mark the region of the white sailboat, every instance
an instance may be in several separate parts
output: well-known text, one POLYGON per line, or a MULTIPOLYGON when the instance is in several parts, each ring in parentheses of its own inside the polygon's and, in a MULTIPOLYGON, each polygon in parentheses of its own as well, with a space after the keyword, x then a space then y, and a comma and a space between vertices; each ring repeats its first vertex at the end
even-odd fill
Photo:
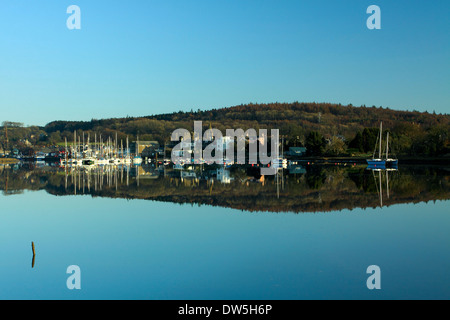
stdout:
POLYGON ((136 153, 134 158, 133 159, 133 163, 134 165, 138 165, 142 164, 142 159, 139 155, 139 137, 137 137, 136 148, 136 153))
POLYGON ((123 160, 124 164, 128 165, 131 164, 132 161, 130 155, 129 144, 129 140, 127 135, 126 146, 126 155, 125 155, 123 160))
POLYGON ((386 161, 383 159, 382 158, 382 122, 380 122, 379 139, 378 137, 379 143, 379 156, 380 157, 376 158, 375 157, 376 148, 375 150, 372 159, 368 159, 366 160, 370 167, 371 166, 379 167, 383 167, 386 165, 386 161))

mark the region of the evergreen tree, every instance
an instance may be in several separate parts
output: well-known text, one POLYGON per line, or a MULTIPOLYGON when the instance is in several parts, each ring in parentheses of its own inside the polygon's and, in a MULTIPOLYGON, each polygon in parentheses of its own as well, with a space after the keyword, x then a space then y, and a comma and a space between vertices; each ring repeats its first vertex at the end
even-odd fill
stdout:
POLYGON ((308 135, 306 139, 306 143, 305 143, 307 150, 307 154, 309 155, 320 156, 323 154, 326 144, 326 142, 324 138, 319 132, 313 131, 308 134, 308 135))

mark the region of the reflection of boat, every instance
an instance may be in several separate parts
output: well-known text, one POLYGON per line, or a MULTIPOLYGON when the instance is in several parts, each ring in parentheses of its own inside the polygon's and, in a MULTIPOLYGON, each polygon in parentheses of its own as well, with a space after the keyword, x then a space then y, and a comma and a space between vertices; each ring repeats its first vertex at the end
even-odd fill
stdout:
POLYGON ((181 178, 197 178, 197 176, 195 172, 196 171, 181 171, 181 175, 180 173, 181 178))
POLYGON ((75 166, 81 166, 82 164, 82 160, 72 159, 72 165, 75 166))
POLYGON ((133 158, 133 164, 137 165, 142 164, 142 160, 143 161, 141 157, 140 157, 137 156, 133 158))
POLYGON ((227 184, 228 184, 233 180, 230 175, 230 171, 225 168, 221 168, 216 170, 216 179, 222 183, 227 184))
POLYGON ((370 165, 368 169, 372 169, 373 175, 375 181, 375 185, 377 188, 377 192, 379 196, 380 202, 380 207, 383 207, 383 195, 382 174, 383 170, 385 172, 386 182, 386 193, 388 200, 390 196, 389 181, 389 172, 398 171, 398 169, 394 168, 378 168, 374 167, 370 168, 370 165), (377 179, 375 173, 376 172, 378 172, 378 177, 379 181, 377 183, 377 179))
POLYGON ((377 163, 373 164, 369 163, 368 167, 367 168, 368 170, 377 171, 381 171, 386 170, 385 162, 384 164, 375 164, 377 163))
POLYGON ((109 161, 107 159, 101 158, 97 160, 97 164, 100 165, 105 165, 109 163, 109 161))
POLYGON ((183 164, 178 163, 174 165, 173 169, 178 170, 183 170, 184 168, 184 164, 183 164))
POLYGON ((93 165, 97 162, 96 161, 94 158, 87 158, 82 160, 82 164, 86 166, 93 165))
POLYGON ((287 167, 287 159, 279 158, 272 160, 272 166, 275 168, 282 168, 286 169, 287 167))
POLYGON ((386 162, 386 167, 389 167, 394 168, 398 166, 398 160, 396 159, 387 159, 386 162))
POLYGON ((386 164, 386 161, 382 159, 368 159, 367 162, 369 165, 370 166, 382 168, 385 168, 386 164))

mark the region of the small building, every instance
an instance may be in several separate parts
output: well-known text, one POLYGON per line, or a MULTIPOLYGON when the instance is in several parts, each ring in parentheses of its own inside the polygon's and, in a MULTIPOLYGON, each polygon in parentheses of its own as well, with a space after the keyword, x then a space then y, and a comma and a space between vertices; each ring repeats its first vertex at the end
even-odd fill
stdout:
POLYGON ((23 143, 26 147, 31 147, 32 145, 32 143, 27 139, 20 139, 19 141, 23 143))
POLYGON ((307 149, 304 147, 290 147, 288 152, 287 153, 288 156, 295 157, 300 157, 306 154, 307 149))
POLYGON ((144 158, 153 158, 157 152, 157 151, 160 147, 159 142, 157 141, 140 141, 138 142, 133 142, 131 145, 130 151, 132 154, 136 154, 136 153, 140 156, 144 158))
POLYGON ((49 155, 53 151, 55 150, 51 150, 53 149, 46 147, 44 147, 40 149, 39 152, 44 154, 47 155, 49 155))

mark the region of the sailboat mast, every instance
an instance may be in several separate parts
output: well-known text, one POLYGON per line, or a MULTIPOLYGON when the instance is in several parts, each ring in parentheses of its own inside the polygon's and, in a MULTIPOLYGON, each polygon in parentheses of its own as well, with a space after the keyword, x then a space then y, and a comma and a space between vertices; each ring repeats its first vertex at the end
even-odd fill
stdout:
POLYGON ((105 156, 104 152, 105 148, 104 147, 102 135, 100 133, 100 147, 101 157, 104 158, 105 156))
POLYGON ((382 121, 380 124, 380 136, 379 140, 380 138, 379 145, 379 159, 381 159, 382 151, 382 121))
POLYGON ((114 152, 116 159, 118 156, 118 136, 116 131, 115 137, 114 152))
POLYGON ((139 137, 137 134, 136 152, 136 159, 138 157, 139 151, 139 137))
POLYGON ((386 179, 387 193, 387 197, 389 200, 389 180, 388 171, 386 171, 386 179))
POLYGON ((83 130, 83 134, 82 143, 83 143, 82 148, 82 158, 85 158, 85 133, 83 130))
POLYGON ((126 157, 129 158, 129 139, 127 135, 126 144, 126 157))
POLYGON ((379 172, 379 179, 380 195, 380 204, 382 208, 383 206, 383 201, 382 186, 382 174, 380 170, 379 172))
POLYGON ((386 149, 386 159, 388 159, 388 152, 389 148, 388 150, 389 146, 388 148, 389 142, 389 132, 387 132, 387 136, 386 149))

